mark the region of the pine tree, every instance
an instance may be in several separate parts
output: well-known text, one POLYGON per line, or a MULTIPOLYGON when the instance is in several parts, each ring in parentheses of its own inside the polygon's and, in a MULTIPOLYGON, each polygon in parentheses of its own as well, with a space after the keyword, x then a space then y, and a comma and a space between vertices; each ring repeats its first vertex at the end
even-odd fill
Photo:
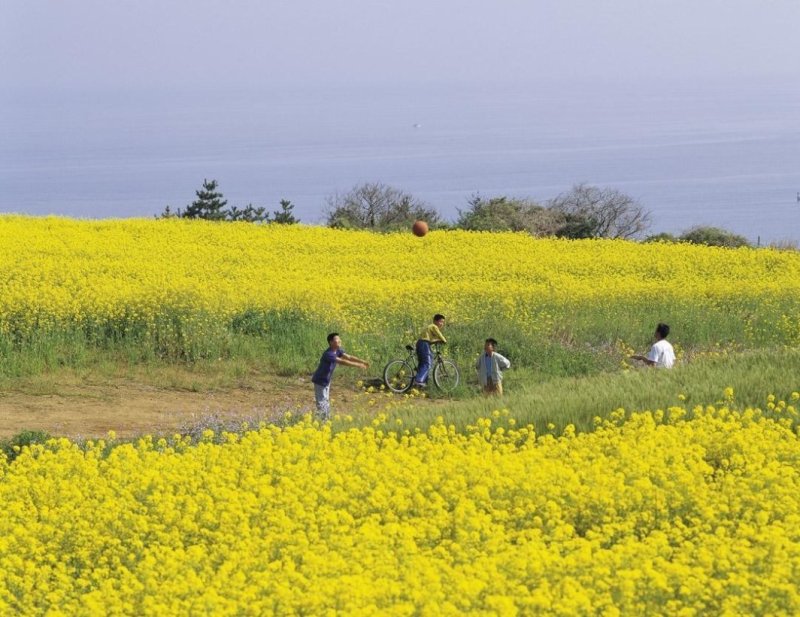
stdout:
POLYGON ((270 215, 264 207, 256 207, 251 203, 243 208, 233 206, 229 209, 225 208, 227 202, 219 191, 217 181, 204 179, 202 189, 196 191, 197 199, 183 210, 179 209, 173 210, 168 205, 158 218, 183 218, 238 222, 247 222, 267 224, 274 222, 280 224, 295 224, 300 221, 293 215, 294 205, 288 200, 284 199, 280 200, 280 209, 273 212, 274 220, 270 220, 270 215))
POLYGON ((180 207, 174 211, 171 208, 168 204, 165 209, 161 215, 156 215, 155 219, 156 218, 168 219, 171 218, 177 218, 182 217, 180 207))
POLYGON ((235 221, 269 223, 269 213, 266 213, 265 208, 261 207, 255 207, 251 203, 241 210, 235 206, 231 207, 231 209, 224 212, 225 220, 234 222, 235 221))
POLYGON ((182 212, 181 216, 185 218, 215 220, 225 220, 227 212, 223 209, 227 203, 222 194, 217 191, 218 184, 216 180, 204 180, 202 189, 196 191, 197 199, 182 212))
POLYGON ((280 202, 281 209, 273 212, 273 222, 279 224, 296 224, 300 221, 294 217, 293 212, 294 206, 290 200, 282 199, 280 202))

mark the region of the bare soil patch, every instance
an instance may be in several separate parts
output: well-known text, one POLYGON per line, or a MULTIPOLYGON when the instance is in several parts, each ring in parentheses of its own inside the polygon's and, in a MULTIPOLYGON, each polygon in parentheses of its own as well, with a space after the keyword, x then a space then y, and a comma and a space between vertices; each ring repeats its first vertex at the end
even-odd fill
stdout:
MULTIPOLYGON (((76 438, 102 436, 113 430, 121 437, 170 432, 203 423, 209 417, 246 421, 275 419, 289 411, 304 413, 313 409, 313 389, 307 379, 273 376, 266 376, 229 386, 210 388, 199 384, 192 388, 179 388, 155 385, 151 382, 125 377, 106 379, 81 379, 66 375, 0 392, 0 437, 8 437, 25 430, 42 430, 54 435, 76 438)), ((361 392, 351 383, 334 384, 333 393, 337 411, 347 412, 361 392)))

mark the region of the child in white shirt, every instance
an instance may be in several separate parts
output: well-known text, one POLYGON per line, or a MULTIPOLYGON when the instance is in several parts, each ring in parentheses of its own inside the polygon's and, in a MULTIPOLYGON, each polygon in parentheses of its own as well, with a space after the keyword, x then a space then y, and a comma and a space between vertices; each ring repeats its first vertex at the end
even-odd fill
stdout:
POLYGON ((672 368, 675 361, 675 355, 673 347, 666 339, 669 334, 670 329, 668 325, 663 323, 659 323, 656 328, 654 335, 655 342, 646 356, 638 355, 631 356, 632 359, 643 361, 649 366, 654 366, 660 368, 672 368))

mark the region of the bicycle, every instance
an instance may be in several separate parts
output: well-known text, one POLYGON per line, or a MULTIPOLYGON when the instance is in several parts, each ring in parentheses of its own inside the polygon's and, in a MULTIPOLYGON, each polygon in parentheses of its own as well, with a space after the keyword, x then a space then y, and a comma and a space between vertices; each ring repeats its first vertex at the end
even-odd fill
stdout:
MULTIPOLYGON (((405 358, 392 360, 385 367, 383 373, 384 384, 390 391, 401 394, 411 390, 418 368, 417 357, 414 347, 406 344, 405 349, 409 352, 405 358)), ((443 357, 440 345, 435 343, 432 347, 433 358, 431 371, 434 383, 441 391, 448 393, 455 389, 460 381, 460 374, 457 365, 450 359, 443 357)))

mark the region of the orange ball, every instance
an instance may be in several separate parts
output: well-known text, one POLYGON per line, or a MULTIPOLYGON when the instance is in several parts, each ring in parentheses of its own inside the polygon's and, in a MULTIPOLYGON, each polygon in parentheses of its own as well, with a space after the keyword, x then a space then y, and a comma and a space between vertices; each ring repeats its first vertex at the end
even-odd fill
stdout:
POLYGON ((428 232, 428 226, 426 222, 421 220, 416 220, 412 227, 412 231, 415 236, 421 237, 425 236, 428 232))

